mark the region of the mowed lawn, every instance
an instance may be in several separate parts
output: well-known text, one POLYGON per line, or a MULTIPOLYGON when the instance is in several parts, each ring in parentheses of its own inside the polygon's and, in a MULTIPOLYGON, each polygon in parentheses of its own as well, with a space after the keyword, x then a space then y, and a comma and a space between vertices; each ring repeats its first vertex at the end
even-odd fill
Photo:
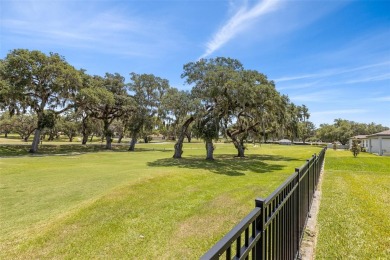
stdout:
POLYGON ((247 159, 234 158, 236 152, 232 144, 216 143, 215 162, 205 161, 204 143, 186 144, 182 160, 171 159, 173 144, 138 144, 135 152, 127 152, 125 147, 110 151, 103 151, 93 148, 88 151, 72 147, 79 153, 69 153, 70 149, 62 146, 44 147, 38 156, 30 156, 16 147, 0 146, 0 192, 0 259, 89 259, 93 258, 116 259, 197 259, 247 214, 254 208, 254 198, 267 196, 313 154, 319 152, 320 148, 312 146, 294 146, 264 145, 256 147, 248 144, 247 159), (4 157, 7 153, 21 155, 4 157))
POLYGON ((326 156, 325 171, 322 187, 322 197, 318 219, 319 235, 316 251, 316 259, 390 259, 390 157, 381 157, 362 152, 354 159, 350 151, 334 151, 329 149, 326 156))

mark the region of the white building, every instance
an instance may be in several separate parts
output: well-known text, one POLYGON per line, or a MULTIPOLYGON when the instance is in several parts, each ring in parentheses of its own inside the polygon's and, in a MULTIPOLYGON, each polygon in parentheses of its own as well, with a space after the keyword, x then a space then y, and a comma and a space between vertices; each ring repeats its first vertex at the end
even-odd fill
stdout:
POLYGON ((369 135, 367 137, 368 144, 367 149, 368 152, 377 154, 381 156, 384 155, 390 155, 390 130, 385 130, 387 131, 380 132, 375 134, 369 135))
POLYGON ((291 140, 286 139, 282 139, 278 141, 280 143, 278 144, 285 145, 291 145, 292 144, 291 140))

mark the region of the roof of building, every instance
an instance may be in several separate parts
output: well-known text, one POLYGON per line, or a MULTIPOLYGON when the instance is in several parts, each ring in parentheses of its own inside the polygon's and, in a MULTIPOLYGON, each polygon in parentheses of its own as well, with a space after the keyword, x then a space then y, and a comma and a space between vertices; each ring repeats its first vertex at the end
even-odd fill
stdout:
POLYGON ((370 135, 367 137, 382 136, 390 136, 390 130, 385 130, 387 131, 384 131, 370 135))
POLYGON ((355 135, 357 136, 353 136, 352 139, 366 139, 367 137, 367 135, 355 135))

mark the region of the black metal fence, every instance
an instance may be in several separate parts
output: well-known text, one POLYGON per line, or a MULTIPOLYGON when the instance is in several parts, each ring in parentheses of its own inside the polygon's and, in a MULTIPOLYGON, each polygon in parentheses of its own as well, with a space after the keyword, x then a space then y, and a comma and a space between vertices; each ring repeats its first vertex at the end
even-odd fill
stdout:
POLYGON ((319 179, 325 156, 326 147, 317 155, 313 155, 301 168, 296 168, 295 173, 291 176, 269 196, 265 199, 259 198, 255 200, 255 209, 251 212, 213 247, 205 254, 200 259, 218 259, 222 258, 229 259, 299 259, 299 249, 303 236, 313 198, 319 179))

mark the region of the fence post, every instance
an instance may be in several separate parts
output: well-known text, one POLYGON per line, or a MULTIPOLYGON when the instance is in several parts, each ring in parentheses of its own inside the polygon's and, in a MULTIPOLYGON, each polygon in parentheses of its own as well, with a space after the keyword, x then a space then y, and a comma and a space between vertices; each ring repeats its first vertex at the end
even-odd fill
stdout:
POLYGON ((261 209, 261 213, 258 218, 256 222, 257 230, 259 230, 260 234, 260 238, 257 243, 256 245, 255 254, 255 259, 265 259, 265 240, 264 236, 265 232, 264 233, 265 219, 265 214, 264 205, 265 199, 260 198, 256 198, 255 201, 255 206, 260 208, 261 209))
POLYGON ((310 160, 306 160, 307 166, 307 192, 306 190, 307 196, 307 205, 306 212, 304 213, 309 214, 310 208, 310 160))
POLYGON ((299 168, 295 168, 295 171, 297 175, 296 177, 297 179, 297 197, 296 195, 297 201, 296 200, 297 210, 297 216, 296 227, 295 242, 296 246, 298 249, 298 256, 299 258, 299 253, 300 235, 300 231, 299 233, 300 225, 300 206, 301 208, 300 202, 301 198, 300 200, 300 170, 299 168))
POLYGON ((316 159, 317 159, 316 154, 313 154, 313 177, 314 175, 313 180, 313 195, 315 190, 316 186, 315 184, 316 182, 316 159))
MULTIPOLYGON (((270 195, 266 199, 260 198, 255 199, 255 204, 256 208, 210 250, 205 255, 202 259, 216 259, 224 253, 227 259, 230 259, 231 247, 235 243, 238 253, 241 246, 237 239, 241 239, 245 231, 245 247, 244 254, 247 260, 250 254, 253 259, 300 259, 301 255, 299 250, 304 233, 304 228, 307 222, 310 212, 310 207, 319 179, 325 155, 326 147, 318 154, 314 154, 301 168, 295 168, 295 173, 291 176, 270 195), (249 226, 252 230, 252 234, 251 239, 249 239, 249 226)), ((235 259, 242 257, 241 253, 240 255, 236 255, 235 259)))

